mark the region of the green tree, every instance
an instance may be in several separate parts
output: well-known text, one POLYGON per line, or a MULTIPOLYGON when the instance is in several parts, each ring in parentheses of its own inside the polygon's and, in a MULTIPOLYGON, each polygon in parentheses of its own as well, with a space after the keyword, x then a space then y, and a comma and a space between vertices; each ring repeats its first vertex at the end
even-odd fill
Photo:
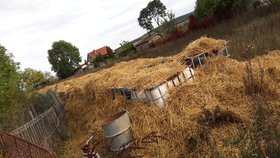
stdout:
POLYGON ((197 0, 196 2, 195 13, 198 19, 202 19, 204 18, 212 15, 216 9, 227 9, 229 10, 238 7, 248 1, 249 0, 197 0))
POLYGON ((161 20, 162 31, 166 34, 170 34, 175 28, 175 24, 173 19, 175 18, 175 13, 171 10, 170 10, 166 12, 166 15, 163 19, 165 20, 161 20))
POLYGON ((20 88, 20 84, 21 80, 20 78, 20 74, 18 71, 19 67, 19 63, 15 62, 13 59, 13 55, 7 52, 6 48, 0 45, 0 100, 0 130, 7 130, 12 129, 16 127, 21 123, 22 123, 22 115, 24 107, 27 103, 27 99, 24 93, 20 88))
POLYGON ((139 15, 138 20, 139 26, 149 31, 149 32, 153 30, 154 28, 152 20, 154 20, 159 27, 161 19, 165 17, 166 15, 166 8, 164 4, 159 0, 154 0, 150 2, 149 2, 147 6, 141 10, 139 15))
POLYGON ((99 67, 102 62, 106 63, 105 62, 105 60, 106 60, 104 55, 102 55, 98 54, 94 60, 93 63, 94 67, 99 67))
POLYGON ((152 24, 152 18, 149 13, 149 10, 146 8, 142 9, 140 12, 140 16, 139 14, 138 20, 139 26, 143 28, 144 29, 145 29, 150 32, 150 30, 151 32, 154 28, 152 24))
POLYGON ((115 54, 114 54, 112 49, 109 47, 107 49, 107 54, 104 55, 105 62, 107 61, 105 60, 112 59, 114 60, 115 58, 115 54))
POLYGON ((23 90, 27 91, 31 91, 36 89, 41 85, 47 81, 43 72, 35 70, 30 68, 27 68, 21 73, 22 85, 23 90))
POLYGON ((14 97, 17 93, 19 91, 20 77, 19 73, 17 71, 19 68, 19 63, 14 62, 12 54, 8 54, 6 48, 0 45, 0 91, 0 112, 4 112, 6 110, 7 106, 11 105, 14 97))
POLYGON ((159 0, 154 0, 150 2, 149 2, 147 6, 147 7, 149 11, 149 13, 151 17, 156 23, 159 27, 160 25, 160 19, 165 17, 166 15, 166 6, 159 0))
POLYGON ((57 76, 61 78, 65 78, 70 76, 72 75, 74 70, 79 64, 80 61, 81 63, 81 58, 80 56, 79 49, 71 44, 71 43, 61 40, 52 44, 52 48, 49 50, 48 51, 48 60, 51 65, 52 65, 52 69, 55 73, 56 71, 57 76))
POLYGON ((44 73, 44 77, 47 85, 48 84, 53 83, 57 81, 57 77, 52 75, 50 72, 46 71, 44 73))

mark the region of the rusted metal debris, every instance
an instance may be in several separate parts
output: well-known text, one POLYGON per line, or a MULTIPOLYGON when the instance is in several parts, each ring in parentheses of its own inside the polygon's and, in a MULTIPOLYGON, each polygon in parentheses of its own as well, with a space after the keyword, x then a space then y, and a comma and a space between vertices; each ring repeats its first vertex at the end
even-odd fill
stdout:
POLYGON ((127 143, 122 145, 124 147, 129 146, 123 150, 116 155, 115 158, 136 158, 145 157, 143 156, 135 156, 131 155, 131 152, 137 150, 144 150, 146 149, 143 144, 149 144, 154 143, 158 144, 159 142, 159 140, 163 140, 170 141, 167 138, 156 134, 158 133, 156 132, 152 132, 140 140, 134 139, 131 141, 127 143))
POLYGON ((96 142, 94 145, 90 143, 94 138, 94 137, 93 133, 90 138, 87 140, 85 144, 81 149, 83 152, 83 154, 84 158, 100 158, 99 154, 96 151, 97 146, 106 140, 104 139, 102 139, 96 142))
MULTIPOLYGON (((145 156, 141 155, 132 155, 132 151, 139 150, 143 150, 147 149, 145 144, 149 144, 154 143, 158 144, 160 140, 170 141, 166 138, 166 137, 158 135, 157 132, 151 132, 146 136, 141 139, 134 139, 126 143, 121 146, 122 150, 118 152, 113 152, 114 156, 115 154, 114 158, 141 158, 145 156)), ((103 143, 105 149, 111 152, 110 149, 110 145, 108 144, 106 144, 106 139, 101 139, 97 140, 95 144, 89 143, 92 141, 94 141, 94 137, 93 134, 90 138, 82 148, 81 148, 83 152, 84 156, 84 158, 100 158, 96 150, 98 146, 102 145, 103 143)))
POLYGON ((44 148, 33 143, 29 141, 16 136, 8 133, 0 133, 0 149, 4 150, 3 151, 2 156, 5 158, 13 158, 17 157, 32 158, 39 158, 37 157, 44 158, 55 158, 55 154, 47 149, 44 148))

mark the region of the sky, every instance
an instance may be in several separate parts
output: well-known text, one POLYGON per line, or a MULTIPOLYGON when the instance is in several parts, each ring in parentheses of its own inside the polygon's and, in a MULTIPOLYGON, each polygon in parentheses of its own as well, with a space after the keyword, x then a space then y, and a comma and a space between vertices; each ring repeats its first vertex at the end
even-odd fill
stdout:
MULTIPOLYGON (((51 66, 48 61, 47 56, 47 52, 55 41, 64 40, 73 44, 78 48, 83 61, 85 60, 88 52, 106 45, 113 49, 117 48, 122 41, 131 41, 147 32, 139 26, 137 20, 140 10, 145 7, 150 0, 0 0, 0 44, 5 47, 8 51, 14 55, 14 60, 20 63, 21 69, 28 68, 44 71, 51 71, 51 66)), ((161 0, 168 10, 175 12, 176 17, 186 14, 194 10, 195 0, 161 0)))

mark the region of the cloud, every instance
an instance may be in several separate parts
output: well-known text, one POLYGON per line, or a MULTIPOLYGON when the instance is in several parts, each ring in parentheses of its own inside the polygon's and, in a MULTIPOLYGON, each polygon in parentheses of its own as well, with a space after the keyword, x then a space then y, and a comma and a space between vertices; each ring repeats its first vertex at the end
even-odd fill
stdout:
MULTIPOLYGON (((82 57, 85 59, 88 52, 94 49, 107 45, 113 48, 118 47, 120 42, 124 40, 132 40, 140 36, 146 32, 138 26, 137 18, 139 15, 139 11, 147 5, 148 0, 135 0, 131 1, 127 0, 120 1, 110 0, 85 0, 81 1, 77 0, 11 0, 0 0, 0 20, 2 24, 0 28, 0 44, 2 44, 14 54, 15 60, 21 62, 21 68, 31 67, 32 68, 50 71, 50 66, 47 59, 47 51, 51 46, 54 41, 63 40, 70 42, 79 48, 82 57)), ((167 7, 167 9, 171 9, 179 16, 192 11, 194 7, 195 0, 178 0, 174 1, 170 0, 161 0, 167 7)))

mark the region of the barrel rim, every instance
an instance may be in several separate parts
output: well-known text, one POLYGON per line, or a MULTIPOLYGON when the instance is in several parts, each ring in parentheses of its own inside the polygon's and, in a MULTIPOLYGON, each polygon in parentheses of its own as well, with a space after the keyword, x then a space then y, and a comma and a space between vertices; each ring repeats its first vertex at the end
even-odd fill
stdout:
POLYGON ((122 111, 117 113, 116 113, 106 118, 101 121, 101 126, 104 126, 109 124, 113 122, 128 112, 125 110, 122 111))

